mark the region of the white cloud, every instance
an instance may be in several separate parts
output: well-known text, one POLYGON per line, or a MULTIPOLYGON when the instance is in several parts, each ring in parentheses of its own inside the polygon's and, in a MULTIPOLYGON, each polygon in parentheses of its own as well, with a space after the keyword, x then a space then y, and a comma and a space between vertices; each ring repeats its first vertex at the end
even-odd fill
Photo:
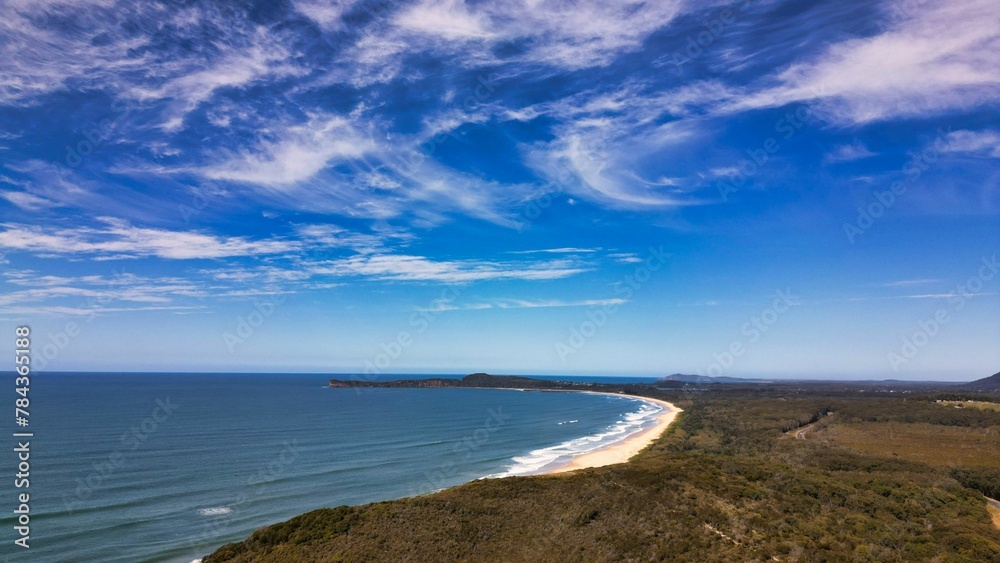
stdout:
POLYGON ((136 285, 122 288, 106 289, 90 287, 56 286, 44 287, 12 292, 0 296, 0 305, 34 302, 57 298, 71 297, 84 298, 89 302, 96 304, 120 301, 158 303, 168 303, 178 296, 192 297, 201 296, 205 294, 189 282, 181 281, 169 284, 165 283, 157 283, 150 285, 136 285))
POLYGON ((947 299, 959 297, 963 299, 967 299, 973 297, 994 295, 998 294, 995 292, 979 292, 977 293, 951 293, 929 294, 921 294, 898 296, 892 298, 895 299, 947 299))
POLYGON ((593 248, 559 247, 561 248, 553 248, 532 250, 512 251, 508 252, 511 254, 530 254, 541 253, 564 254, 594 253, 603 250, 599 247, 593 248))
POLYGON ((32 194, 27 192, 19 191, 3 191, 0 196, 16 206, 27 211, 33 211, 41 209, 46 209, 59 206, 59 203, 32 194))
POLYGON ((328 0, 324 1, 312 0, 296 0, 292 3, 295 9, 315 22, 322 28, 326 30, 333 30, 340 29, 343 25, 342 17, 350 8, 356 4, 356 0, 328 0))
POLYGON ((104 225, 100 228, 82 227, 74 229, 58 229, 7 223, 0 226, 0 248, 31 253, 72 256, 95 256, 99 259, 122 259, 152 256, 168 259, 207 259, 264 254, 282 254, 299 248, 298 243, 278 240, 253 241, 240 237, 221 237, 189 231, 175 231, 135 227, 117 219, 99 218, 104 225))
MULTIPOLYGON (((512 202, 520 201, 532 186, 489 181, 441 164, 432 158, 432 153, 420 145, 420 135, 391 137, 374 129, 364 133, 348 118, 324 115, 314 117, 304 124, 274 126, 273 137, 237 154, 229 153, 215 163, 195 171, 207 178, 242 183, 266 196, 270 205, 379 220, 408 215, 415 224, 431 226, 447 220, 448 212, 458 212, 509 227, 517 226, 508 209, 512 202)), ((185 172, 189 169, 176 169, 173 173, 185 172)))
POLYGON ((315 275, 344 276, 360 276, 379 280, 402 281, 431 281, 445 283, 465 283, 490 280, 549 280, 560 279, 588 271, 584 266, 571 261, 563 260, 529 263, 509 263, 474 260, 461 260, 439 261, 420 256, 393 254, 380 254, 368 256, 358 256, 318 263, 309 267, 309 271, 315 275))
POLYGON ((489 24, 481 14, 474 14, 470 12, 463 0, 436 0, 420 2, 401 12, 394 19, 394 23, 404 29, 420 33, 437 36, 450 40, 465 39, 488 39, 495 35, 488 30, 489 24))
MULTIPOLYGON (((21 192, 5 191, 2 196, 25 210, 36 210, 46 208, 82 205, 90 204, 95 208, 107 207, 109 202, 96 193, 96 189, 80 179, 73 171, 65 167, 39 160, 30 160, 22 162, 8 163, 6 167, 24 177, 21 181, 15 182, 25 190, 21 192)), ((9 183, 16 183, 11 179, 9 183)))
POLYGON ((82 307, 38 305, 36 306, 0 306, 0 313, 15 316, 24 317, 28 316, 67 317, 77 316, 82 317, 90 317, 112 313, 144 311, 158 311, 189 312, 204 309, 204 306, 152 306, 130 307, 82 307))
POLYGON ((202 298, 208 295, 208 289, 199 283, 179 277, 147 277, 125 272, 114 272, 112 276, 95 275, 71 276, 41 275, 31 270, 18 270, 4 273, 5 282, 23 288, 0 294, 0 313, 13 314, 55 316, 71 316, 92 315, 115 312, 157 310, 184 310, 201 308, 201 305, 174 305, 175 300, 187 298, 202 298), (140 306, 130 305, 135 303, 144 304, 140 306))
POLYGON ((894 23, 888 31, 872 37, 853 39, 834 44, 813 60, 794 64, 773 78, 774 84, 726 101, 723 105, 724 111, 741 111, 754 108, 777 107, 796 102, 814 102, 828 120, 844 124, 859 124, 899 117, 917 117, 997 103, 996 91, 1000 81, 1000 32, 996 3, 992 0, 969 0, 961 2, 933 0, 894 23))
POLYGON ((692 122, 676 121, 660 125, 652 124, 639 116, 646 111, 642 108, 636 111, 628 111, 614 118, 608 117, 599 124, 586 121, 571 121, 557 127, 558 138, 552 142, 537 144, 526 149, 525 161, 541 175, 562 189, 593 202, 615 208, 668 208, 697 202, 679 193, 674 184, 645 180, 639 177, 636 171, 644 168, 647 161, 666 151, 678 149, 683 143, 694 139, 697 133, 692 122))
POLYGON ((555 101, 537 104, 525 110, 535 115, 544 115, 557 123, 553 127, 554 140, 523 147, 525 163, 542 177, 562 190, 607 207, 631 209, 667 208, 701 203, 690 194, 690 183, 678 178, 668 166, 675 162, 682 165, 692 144, 705 137, 712 127, 699 117, 670 118, 676 115, 686 115, 687 111, 673 102, 675 91, 662 92, 649 84, 630 82, 612 91, 586 90, 555 101))
POLYGON ((741 171, 738 166, 729 166, 725 167, 712 168, 708 172, 708 174, 713 177, 730 177, 737 174, 741 171))
POLYGON ((875 153, 871 151, 859 140, 856 139, 848 144, 835 146, 826 156, 825 161, 833 163, 846 162, 853 161, 875 156, 875 153))
POLYGON ((4 16, 0 20, 0 60, 4 61, 4 72, 0 74, 0 103, 11 105, 32 105, 37 97, 66 87, 70 81, 98 83, 118 73, 140 70, 150 62, 142 56, 130 57, 130 51, 146 45, 147 37, 126 37, 116 28, 121 17, 133 11, 127 5, 118 10, 113 2, 93 2, 8 0, 4 5, 4 16), (99 42, 93 40, 105 32, 116 40, 108 42, 99 42), (50 23, 71 19, 74 25, 61 28, 50 23))
POLYGON ((4 17, 0 19, 0 60, 4 61, 0 79, 0 105, 33 105, 41 97, 61 90, 100 90, 130 104, 124 114, 119 107, 101 117, 118 121, 136 109, 149 109, 154 101, 163 112, 158 125, 170 133, 181 129, 188 113, 213 98, 221 88, 242 88, 260 81, 299 76, 309 71, 293 63, 293 53, 281 33, 257 24, 237 10, 205 4, 190 7, 110 0, 75 1, 53 0, 41 2, 10 0, 4 3, 4 17))
POLYGON ((908 280, 900 280, 881 284, 885 287, 907 287, 916 285, 920 285, 936 283, 940 283, 942 280, 934 279, 910 279, 908 280))
POLYGON ((351 123, 343 117, 327 115, 312 116, 306 123, 279 126, 274 139, 262 141, 256 146, 237 154, 230 154, 223 160, 200 171, 206 177, 217 180, 223 180, 281 188, 311 179, 333 163, 360 157, 373 148, 371 141, 353 127, 351 123))
POLYGON ((438 312, 460 310, 514 309, 548 308, 559 307, 601 307, 627 304, 627 300, 616 298, 610 299, 598 299, 567 301, 561 300, 500 299, 484 302, 461 304, 440 303, 430 308, 417 310, 429 312, 438 312))
POLYGON ((947 133, 939 147, 943 152, 952 153, 961 153, 1000 158, 1000 135, 997 131, 989 130, 977 131, 961 130, 947 133))
POLYGON ((304 225, 297 227, 296 231, 303 243, 314 248, 349 248, 360 254, 367 254, 377 252, 385 249, 386 239, 392 238, 398 240, 408 240, 411 236, 400 234, 369 234, 352 232, 334 225, 304 225))
MULTIPOLYGON (((125 92, 128 97, 143 101, 166 99, 174 100, 161 126, 168 131, 175 131, 180 129, 187 114, 212 97, 216 91, 223 88, 244 87, 264 78, 275 78, 304 75, 307 71, 286 62, 290 55, 286 48, 275 40, 265 28, 258 28, 243 36, 245 44, 234 48, 223 44, 223 52, 204 64, 205 68, 198 66, 155 87, 134 87, 125 92)), ((223 115, 214 117, 225 121, 228 117, 223 115)))
MULTIPOLYGON (((493 47, 500 43, 523 45, 523 52, 507 62, 542 65, 568 70, 608 65, 620 55, 638 49, 651 33, 667 25, 679 14, 684 2, 677 0, 604 2, 596 0, 561 1, 557 0, 514 0, 480 3, 472 3, 461 0, 421 0, 394 13, 385 13, 375 19, 389 21, 393 25, 383 25, 380 20, 366 30, 363 37, 341 62, 348 66, 361 65, 348 71, 349 81, 360 86, 391 80, 404 70, 400 59, 409 52, 431 51, 446 55, 467 68, 500 62, 494 58, 493 47)), ((342 76, 344 71, 336 71, 334 76, 342 76)))
POLYGON ((488 3, 482 5, 494 23, 499 23, 506 39, 525 39, 530 47, 524 59, 568 69, 577 69, 606 65, 622 54, 639 48, 643 40, 656 30, 666 26, 680 13, 683 2, 670 0, 624 0, 617 2, 606 2, 599 0, 586 0, 571 2, 548 0, 536 1, 488 3))
POLYGON ((642 263, 644 259, 633 253, 613 253, 608 256, 617 262, 627 264, 633 264, 642 263))
POLYGON ((340 62, 343 68, 338 68, 325 79, 327 83, 336 83, 346 81, 359 88, 391 81, 403 68, 401 58, 408 50, 410 46, 406 40, 390 35, 383 35, 375 31, 368 31, 345 53, 340 62))

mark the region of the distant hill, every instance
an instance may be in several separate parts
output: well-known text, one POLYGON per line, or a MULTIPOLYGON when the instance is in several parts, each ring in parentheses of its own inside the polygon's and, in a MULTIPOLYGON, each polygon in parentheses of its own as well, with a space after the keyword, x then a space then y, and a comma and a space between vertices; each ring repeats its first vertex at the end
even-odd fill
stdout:
POLYGON ((721 376, 717 377, 676 373, 665 377, 660 381, 666 381, 690 383, 701 383, 705 384, 718 383, 769 383, 770 381, 759 379, 742 378, 721 376))
POLYGON ((330 379, 329 387, 340 388, 355 388, 359 387, 372 388, 504 388, 527 389, 564 389, 580 387, 582 385, 546 380, 542 380, 518 376, 495 376, 484 373, 473 373, 460 379, 446 378, 438 378, 386 381, 346 380, 330 379))
POLYGON ((519 376, 492 375, 484 373, 473 373, 460 379, 448 378, 410 379, 387 381, 372 381, 361 378, 347 380, 330 379, 329 386, 335 388, 492 388, 548 390, 597 390, 611 392, 637 391, 642 389, 651 390, 658 385, 671 387, 686 386, 680 384, 701 384, 774 383, 768 380, 727 377, 715 377, 695 375, 675 374, 666 377, 655 383, 636 383, 632 382, 614 383, 591 383, 544 380, 519 376))
POLYGON ((963 386, 974 390, 982 392, 1000 392, 1000 372, 999 372, 991 376, 971 382, 963 386))

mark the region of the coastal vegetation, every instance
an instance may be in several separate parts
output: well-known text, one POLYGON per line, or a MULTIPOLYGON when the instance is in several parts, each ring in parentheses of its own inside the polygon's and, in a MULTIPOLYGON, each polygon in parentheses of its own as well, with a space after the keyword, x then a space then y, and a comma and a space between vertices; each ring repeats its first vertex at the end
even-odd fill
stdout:
POLYGON ((675 388, 653 385, 628 391, 672 402, 685 410, 675 424, 654 444, 628 463, 555 475, 482 480, 429 495, 359 506, 320 509, 257 531, 248 540, 220 547, 204 563, 266 561, 532 561, 905 561, 976 562, 1000 560, 1000 534, 988 510, 985 496, 1000 497, 1000 411, 984 408, 955 408, 940 402, 974 400, 990 403, 1000 400, 996 395, 964 395, 962 390, 834 384, 680 384, 675 388), (808 434, 795 432, 813 424, 808 434))

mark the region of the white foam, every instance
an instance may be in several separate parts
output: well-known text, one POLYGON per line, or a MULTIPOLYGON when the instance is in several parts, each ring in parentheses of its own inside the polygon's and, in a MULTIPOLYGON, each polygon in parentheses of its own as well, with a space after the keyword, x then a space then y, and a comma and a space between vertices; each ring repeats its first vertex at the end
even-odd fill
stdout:
POLYGON ((536 474, 567 463, 573 458, 617 443, 644 429, 650 421, 663 411, 663 407, 644 401, 638 410, 624 414, 619 421, 609 427, 603 432, 569 440, 554 446, 534 450, 525 455, 512 458, 512 464, 505 472, 489 475, 484 478, 495 478, 536 474))
POLYGON ((233 509, 229 507, 213 507, 209 508, 198 509, 198 513, 201 515, 206 516, 213 516, 227 514, 231 513, 233 509))

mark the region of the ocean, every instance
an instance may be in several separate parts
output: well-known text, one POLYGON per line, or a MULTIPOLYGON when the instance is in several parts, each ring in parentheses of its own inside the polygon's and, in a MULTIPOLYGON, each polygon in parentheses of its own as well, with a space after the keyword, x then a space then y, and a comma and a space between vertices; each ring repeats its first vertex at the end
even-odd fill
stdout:
MULTIPOLYGON (((160 561, 189 563, 226 543, 243 539, 255 530, 314 509, 420 495, 477 479, 538 473, 567 462, 572 456, 601 447, 653 424, 659 407, 624 397, 581 393, 472 389, 329 389, 325 375, 193 374, 37 374, 32 378, 30 488, 24 491, 5 486, 2 524, 8 537, 2 549, 6 561, 160 561), (17 492, 30 492, 30 550, 13 546, 17 492)), ((4 475, 14 476, 16 457, 12 453, 1 458, 4 475)), ((565 380, 596 381, 600 378, 561 378, 565 380)))

